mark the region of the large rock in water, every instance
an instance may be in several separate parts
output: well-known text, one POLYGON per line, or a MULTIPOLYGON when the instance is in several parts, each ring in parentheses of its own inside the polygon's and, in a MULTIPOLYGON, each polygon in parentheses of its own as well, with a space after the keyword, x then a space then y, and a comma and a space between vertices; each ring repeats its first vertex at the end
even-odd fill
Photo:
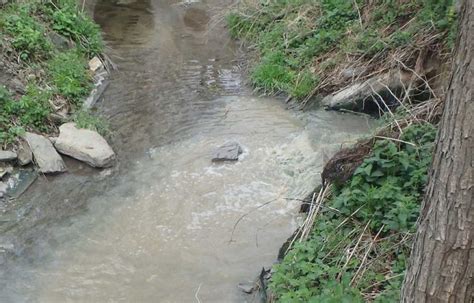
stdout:
POLYGON ((228 142, 223 145, 219 147, 215 150, 213 154, 212 159, 213 162, 230 161, 236 161, 238 160, 238 156, 242 153, 242 149, 238 142, 228 142))
POLYGON ((115 154, 107 142, 101 135, 94 131, 87 129, 80 129, 76 127, 75 123, 65 123, 59 127, 60 133, 54 144, 57 150, 61 153, 72 157, 78 160, 83 161, 94 167, 102 168, 111 166, 115 158, 115 154))
POLYGON ((27 132, 24 137, 32 151, 35 161, 39 168, 39 171, 43 173, 54 173, 67 171, 65 165, 60 155, 56 151, 49 139, 37 134, 27 132))

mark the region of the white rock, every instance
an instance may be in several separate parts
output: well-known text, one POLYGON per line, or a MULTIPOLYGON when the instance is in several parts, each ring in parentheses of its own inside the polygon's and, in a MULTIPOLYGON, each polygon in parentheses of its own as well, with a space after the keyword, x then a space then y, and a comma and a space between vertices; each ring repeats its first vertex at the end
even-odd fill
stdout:
POLYGON ((15 152, 11 151, 0 150, 0 161, 11 161, 16 159, 17 158, 17 154, 15 152))
POLYGON ((61 153, 72 157, 78 160, 83 161, 94 167, 108 167, 112 165, 115 158, 115 154, 107 142, 101 135, 94 131, 86 129, 77 129, 75 123, 67 123, 60 126, 60 133, 54 144, 57 150, 61 153))
POLYGON ((93 72, 95 72, 101 68, 103 67, 102 61, 97 57, 94 57, 89 61, 88 66, 89 64, 89 69, 93 72))
POLYGON ((35 161, 39 168, 39 171, 43 173, 54 173, 67 171, 65 165, 60 155, 57 153, 52 144, 48 139, 40 135, 35 134, 27 132, 24 137, 32 151, 35 161))

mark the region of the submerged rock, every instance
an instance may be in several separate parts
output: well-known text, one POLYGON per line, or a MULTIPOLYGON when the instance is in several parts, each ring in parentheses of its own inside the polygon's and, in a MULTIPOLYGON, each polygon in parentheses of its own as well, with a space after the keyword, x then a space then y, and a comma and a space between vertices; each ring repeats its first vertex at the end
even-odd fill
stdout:
POLYGON ((8 187, 9 186, 5 183, 0 181, 0 198, 3 198, 6 194, 8 187))
POLYGON ((235 142, 228 142, 223 145, 217 148, 213 153, 212 160, 213 162, 230 161, 237 161, 239 156, 243 151, 239 143, 235 142))
POLYGON ((37 172, 31 169, 20 169, 11 175, 7 182, 8 188, 7 192, 8 196, 14 198, 18 198, 34 183, 38 176, 37 172))
POLYGON ((46 138, 40 135, 35 134, 27 132, 24 137, 32 151, 35 161, 39 168, 39 171, 43 173, 55 173, 67 171, 65 165, 60 155, 56 151, 51 142, 46 138))
POLYGON ((17 159, 17 154, 15 152, 11 151, 0 150, 0 162, 8 161, 12 161, 17 159))
POLYGON ((75 123, 67 123, 60 126, 60 134, 54 144, 57 150, 61 153, 72 157, 78 160, 85 162, 94 167, 102 168, 111 166, 115 158, 115 153, 104 138, 96 132, 88 129, 80 129, 76 127, 75 123))

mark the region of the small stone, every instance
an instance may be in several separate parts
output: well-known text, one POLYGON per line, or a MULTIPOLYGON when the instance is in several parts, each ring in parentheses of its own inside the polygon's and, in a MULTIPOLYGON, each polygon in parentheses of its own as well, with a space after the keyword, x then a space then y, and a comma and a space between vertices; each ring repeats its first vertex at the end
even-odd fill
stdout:
POLYGON ((2 182, 0 182, 0 198, 4 197, 6 194, 8 187, 8 185, 6 183, 2 182))
POLYGON ((103 67, 102 61, 97 57, 93 57, 89 62, 89 68, 92 72, 96 72, 98 70, 103 67))
POLYGON ((18 153, 18 163, 22 166, 27 165, 32 162, 32 158, 33 158, 32 152, 27 142, 23 140, 21 140, 19 145, 17 153, 18 153))
POLYGON ((237 161, 239 156, 242 152, 242 149, 239 143, 235 142, 228 142, 223 145, 219 147, 215 150, 213 154, 212 159, 213 162, 230 161, 237 161))
POLYGON ((115 158, 115 154, 107 142, 101 135, 94 131, 87 129, 81 129, 76 127, 75 123, 65 123, 59 127, 60 133, 54 144, 57 150, 61 153, 87 163, 92 166, 100 168, 113 166, 112 165, 115 158))
POLYGON ((0 150, 0 160, 1 162, 8 161, 12 161, 18 158, 16 153, 12 151, 8 151, 0 150))
POLYGON ((239 283, 238 286, 239 289, 244 292, 248 294, 252 293, 255 289, 255 284, 241 283, 239 283))
POLYGON ((342 70, 341 73, 342 77, 346 80, 357 78, 363 74, 366 70, 364 67, 357 67, 353 68, 347 68, 342 70))
POLYGON ((32 74, 28 74, 26 77, 26 78, 28 81, 32 81, 36 79, 36 75, 32 74))
POLYGON ((60 155, 56 151, 51 142, 46 138, 40 135, 34 134, 35 133, 26 132, 24 138, 27 142, 32 152, 35 161, 39 168, 39 171, 43 173, 55 173, 67 171, 65 165, 60 155))

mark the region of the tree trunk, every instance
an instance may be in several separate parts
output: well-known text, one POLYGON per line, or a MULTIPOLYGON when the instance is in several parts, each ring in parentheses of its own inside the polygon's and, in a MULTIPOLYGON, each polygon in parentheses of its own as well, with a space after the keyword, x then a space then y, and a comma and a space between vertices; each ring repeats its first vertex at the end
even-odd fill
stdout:
POLYGON ((473 136, 474 122, 474 102, 473 98, 474 72, 473 52, 474 48, 474 0, 461 0, 459 33, 454 60, 453 71, 450 81, 430 175, 421 213, 410 262, 402 289, 401 301, 413 303, 436 302, 474 302, 474 235, 473 166, 474 144, 473 136))

